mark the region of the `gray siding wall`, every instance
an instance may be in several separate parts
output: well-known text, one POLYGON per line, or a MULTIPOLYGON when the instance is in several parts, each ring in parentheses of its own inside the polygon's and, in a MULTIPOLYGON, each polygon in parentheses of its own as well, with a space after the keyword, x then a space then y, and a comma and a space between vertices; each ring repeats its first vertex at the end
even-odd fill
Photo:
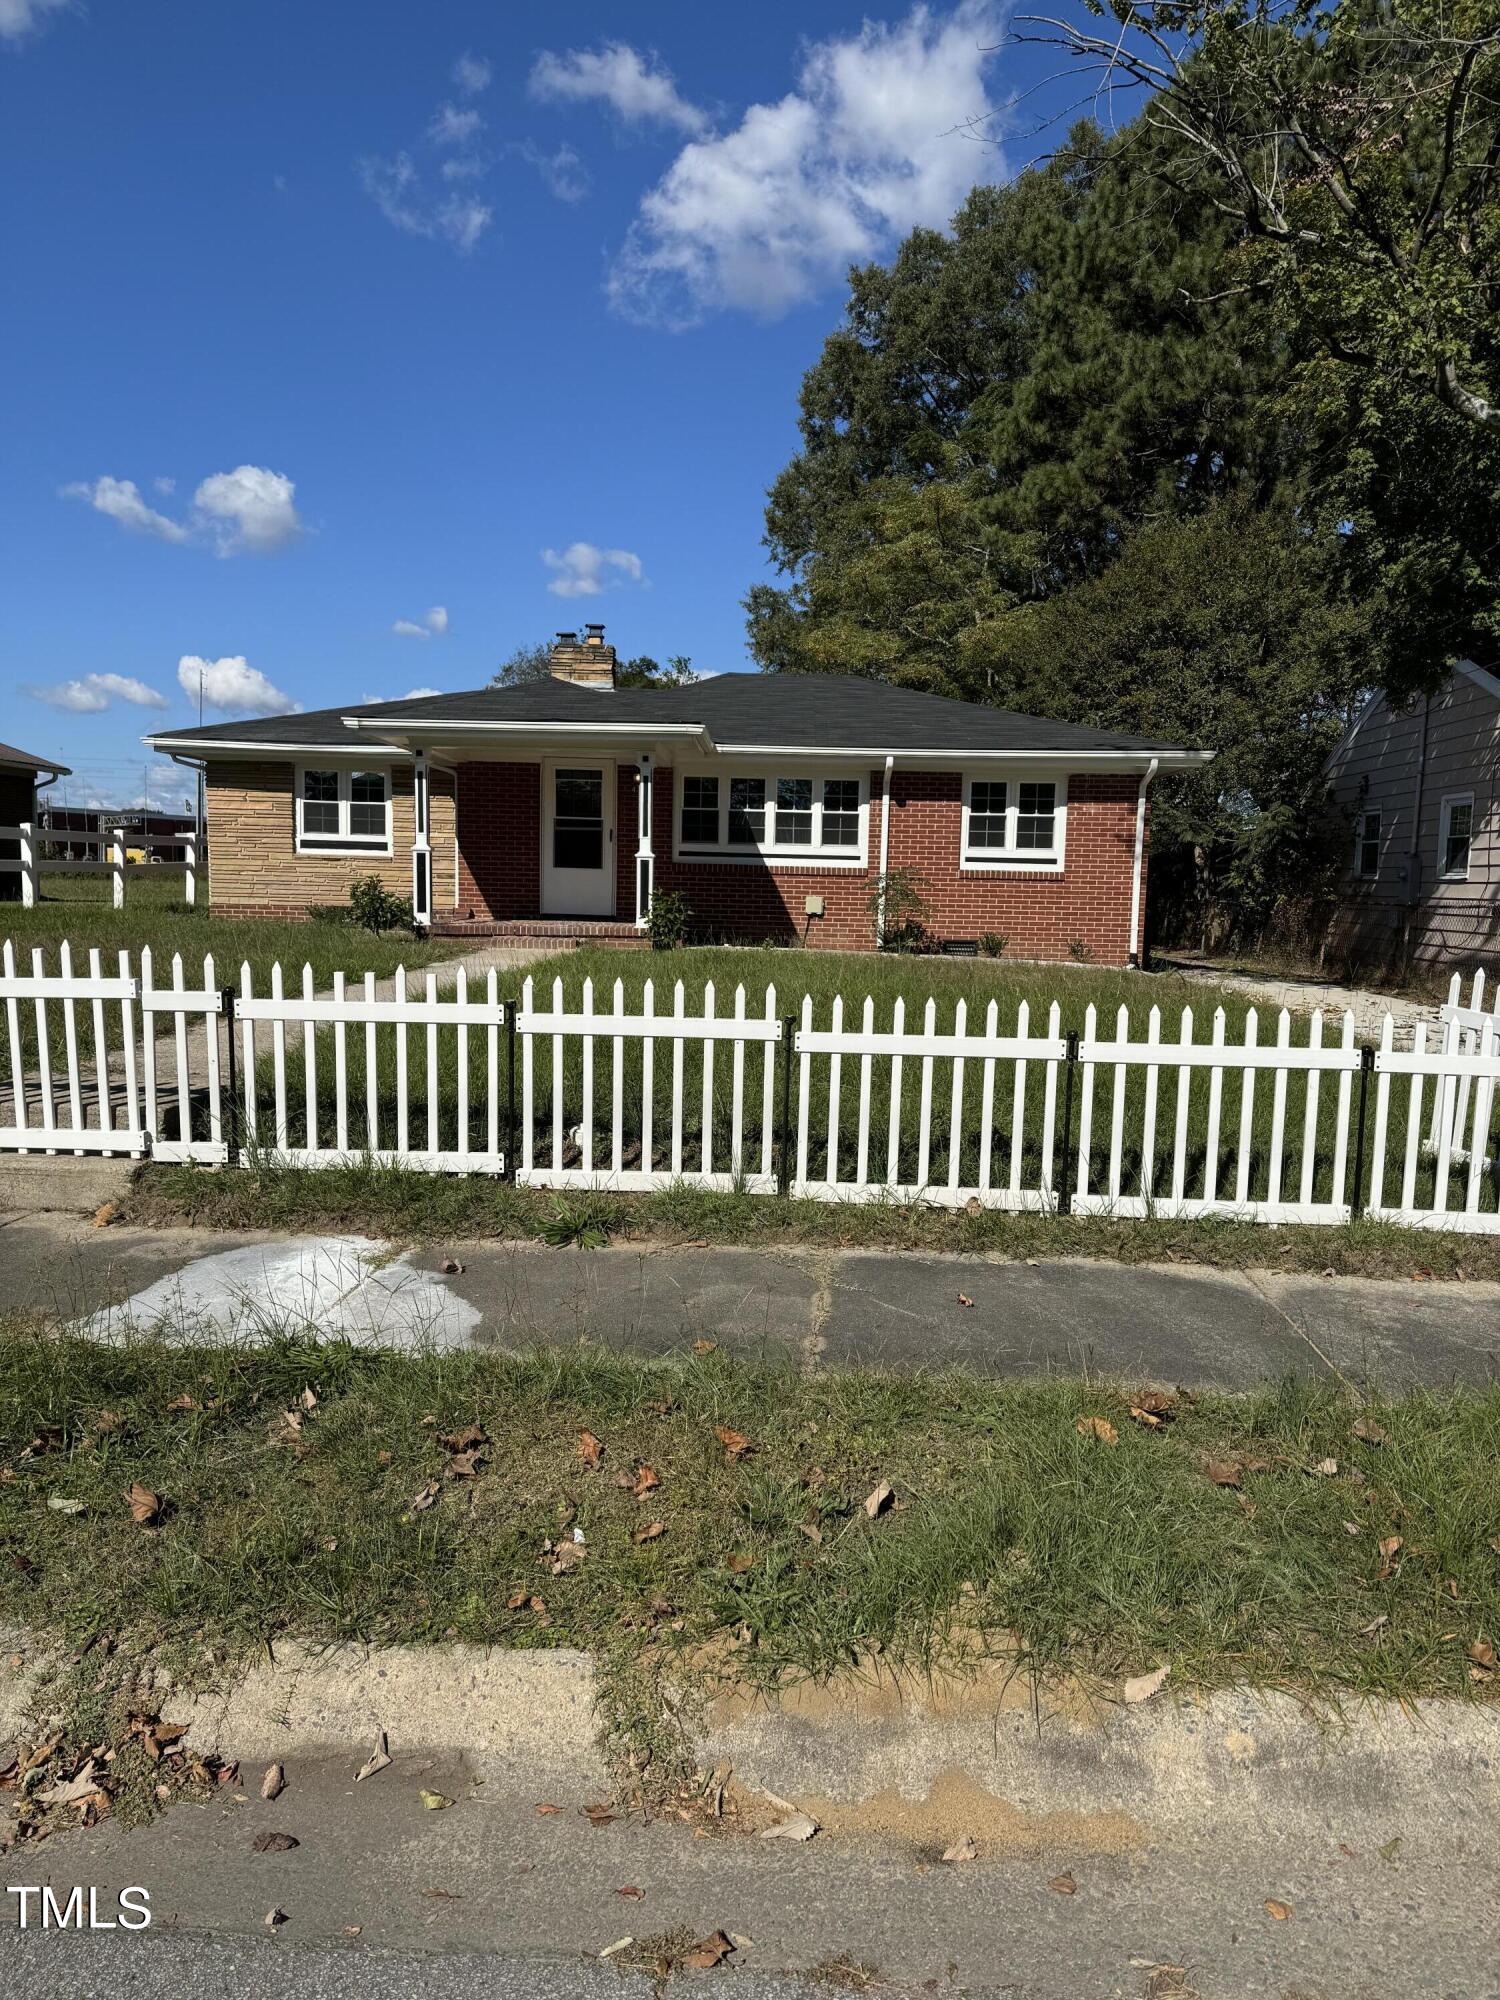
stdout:
POLYGON ((1347 890, 1350 923, 1368 933, 1372 944, 1410 923, 1413 948, 1422 956, 1451 957, 1492 954, 1500 927, 1500 697, 1460 671, 1427 704, 1425 770, 1418 786, 1424 718, 1422 704, 1397 712, 1378 696, 1329 763, 1330 791, 1349 821, 1347 890), (1467 880, 1443 880, 1441 842, 1444 798, 1472 794, 1473 833, 1467 880), (1367 808, 1381 812, 1379 874, 1372 880, 1356 875, 1356 816, 1367 808))

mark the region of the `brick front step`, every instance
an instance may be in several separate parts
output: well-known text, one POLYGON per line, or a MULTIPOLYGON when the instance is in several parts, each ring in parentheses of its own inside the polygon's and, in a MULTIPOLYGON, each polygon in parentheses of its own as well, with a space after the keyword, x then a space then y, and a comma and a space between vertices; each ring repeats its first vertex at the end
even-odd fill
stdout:
POLYGON ((606 920, 534 919, 495 920, 462 918, 435 914, 430 933, 436 937, 473 938, 531 943, 582 944, 607 945, 623 948, 642 948, 649 940, 632 924, 606 920))

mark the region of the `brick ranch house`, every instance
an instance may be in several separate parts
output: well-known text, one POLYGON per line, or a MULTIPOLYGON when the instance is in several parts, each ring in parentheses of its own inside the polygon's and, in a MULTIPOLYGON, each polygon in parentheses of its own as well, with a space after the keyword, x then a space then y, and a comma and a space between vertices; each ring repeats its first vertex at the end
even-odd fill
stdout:
POLYGON ((412 900, 416 921, 442 934, 639 941, 653 892, 681 891, 706 937, 873 949, 875 892, 882 876, 901 869, 923 878, 933 933, 947 945, 1003 934, 1009 955, 1051 960, 1084 950, 1102 964, 1137 963, 1142 926, 1148 784, 1155 774, 1203 764, 1213 753, 971 705, 858 678, 753 674, 716 677, 678 688, 618 689, 614 650, 596 625, 557 638, 549 676, 530 683, 154 734, 150 746, 205 771, 209 900, 215 915, 290 917, 345 900, 352 878, 372 873, 412 900))

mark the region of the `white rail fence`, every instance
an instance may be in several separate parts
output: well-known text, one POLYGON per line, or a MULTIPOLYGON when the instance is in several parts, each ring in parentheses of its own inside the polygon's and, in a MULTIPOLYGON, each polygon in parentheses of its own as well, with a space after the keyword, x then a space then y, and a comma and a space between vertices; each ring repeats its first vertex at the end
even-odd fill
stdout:
POLYGON ((16 846, 16 855, 0 857, 0 875, 19 875, 22 906, 33 907, 41 896, 43 878, 50 875, 86 875, 110 877, 112 905, 118 910, 127 904, 127 879, 142 868, 158 865, 151 860, 152 851, 181 847, 184 857, 184 897, 189 908, 196 904, 197 848, 194 835, 175 832, 168 834, 130 833, 121 827, 95 833, 63 829, 51 830, 26 822, 11 826, 0 826, 0 844, 16 846), (83 858, 48 851, 54 847, 83 848, 91 851, 83 858), (131 848, 143 851, 144 860, 131 859, 131 848))
POLYGON ((606 996, 525 982, 518 1000, 501 995, 498 976, 336 979, 320 993, 307 966, 291 991, 278 965, 263 992, 245 965, 236 988, 220 988, 211 958, 190 978, 179 955, 159 982, 149 952, 76 968, 66 945, 51 970, 38 950, 24 970, 7 944, 0 979, 7 1063, 0 1084, 0 1150, 99 1153, 224 1165, 269 1155, 309 1168, 362 1160, 441 1172, 477 1172, 562 1190, 697 1187, 817 1198, 1120 1216, 1222 1216, 1276 1222, 1339 1223, 1361 1212, 1418 1226, 1500 1233, 1500 1149, 1493 1134, 1500 1069, 1500 1014, 1475 1004, 1408 1033, 1386 1017, 1377 1046, 1359 1044, 1352 1015, 1229 1019, 1220 1007, 1205 1023, 1186 1007, 1173 1023, 1087 1008, 1081 1030, 1064 1030, 1058 1004, 1034 1021, 1028 1007, 983 1006, 834 1001, 822 1016, 809 997, 783 1016, 776 993, 658 991, 617 979, 606 996))

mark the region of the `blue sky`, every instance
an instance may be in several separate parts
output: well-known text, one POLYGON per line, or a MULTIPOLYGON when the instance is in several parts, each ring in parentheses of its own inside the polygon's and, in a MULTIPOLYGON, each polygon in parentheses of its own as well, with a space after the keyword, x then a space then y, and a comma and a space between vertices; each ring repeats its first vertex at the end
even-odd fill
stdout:
POLYGON ((1021 155, 987 116, 1027 82, 1025 50, 986 54, 1002 32, 990 0, 870 13, 832 0, 768 0, 754 10, 567 0, 544 9, 479 0, 361 0, 359 7, 267 0, 251 9, 185 0, 0 0, 0 170, 4 176, 8 418, 0 481, 2 737, 78 766, 82 785, 121 803, 139 794, 142 731, 195 717, 197 661, 204 661, 210 719, 479 684, 514 646, 600 619, 626 655, 687 653, 705 670, 745 668, 741 595, 763 572, 763 491, 794 448, 797 384, 838 312, 850 259, 885 253, 913 221, 942 223, 973 179, 998 177, 1021 155))

